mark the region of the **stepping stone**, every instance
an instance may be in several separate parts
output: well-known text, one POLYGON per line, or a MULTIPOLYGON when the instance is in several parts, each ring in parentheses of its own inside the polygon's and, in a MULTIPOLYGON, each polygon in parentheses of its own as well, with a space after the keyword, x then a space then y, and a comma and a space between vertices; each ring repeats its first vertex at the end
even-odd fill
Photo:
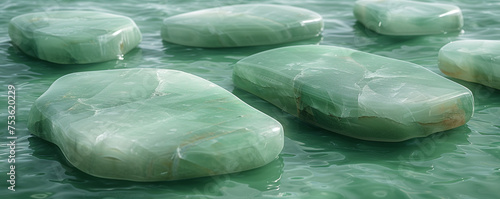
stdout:
POLYGON ((305 45, 301 46, 286 47, 265 51, 245 58, 236 63, 234 68, 233 79, 235 86, 254 94, 266 100, 287 112, 300 118, 305 121, 331 131, 356 138, 367 140, 395 142, 417 137, 423 137, 433 133, 455 128, 464 124, 470 119, 473 113, 473 95, 468 89, 429 70, 415 64, 350 49, 332 46, 321 46, 305 45))
POLYGON ((34 102, 28 120, 28 128, 33 134, 57 145, 72 165, 84 172, 97 177, 135 181, 158 181, 184 179, 237 172, 260 167, 276 159, 284 144, 283 128, 277 121, 248 105, 224 89, 202 78, 180 71, 161 69, 121 69, 113 70, 73 73, 62 77, 55 81, 47 91, 34 102))
POLYGON ((57 11, 53 12, 46 12, 25 14, 14 18, 10 21, 8 32, 13 44, 26 54, 44 60, 60 64, 83 64, 101 62, 116 59, 123 59, 123 55, 130 51, 138 45, 142 39, 141 32, 133 21, 127 17, 111 14, 97 12, 83 11, 57 11))
POLYGON ((254 46, 276 44, 306 39, 319 36, 323 29, 323 21, 321 15, 306 9, 288 6, 260 4, 248 4, 246 5, 239 5, 220 7, 191 12, 170 17, 164 20, 161 32, 162 39, 172 43, 189 46, 214 48, 227 47, 254 46))
POLYGON ((438 59, 439 60, 438 65, 441 71, 445 74, 449 76, 471 82, 479 83, 493 88, 500 89, 500 40, 465 40, 461 41, 452 42, 442 47, 439 52, 438 59))
POLYGON ((361 0, 354 3, 354 15, 356 19, 370 29, 380 34, 402 36, 417 35, 440 34, 450 32, 461 31, 463 24, 463 19, 461 11, 459 7, 452 5, 436 3, 429 3, 412 1, 394 0, 361 0))

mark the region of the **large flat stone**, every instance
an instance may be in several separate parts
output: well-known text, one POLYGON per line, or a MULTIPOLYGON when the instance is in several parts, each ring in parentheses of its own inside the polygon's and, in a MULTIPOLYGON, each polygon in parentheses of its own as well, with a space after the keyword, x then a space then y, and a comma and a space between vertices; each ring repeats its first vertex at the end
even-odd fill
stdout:
POLYGON ((460 8, 456 6, 447 4, 397 0, 361 0, 355 2, 354 9, 354 17, 369 29, 381 34, 401 36, 414 35, 441 34, 449 32, 455 32, 461 30, 463 25, 463 18, 460 8))
POLYGON ((168 42, 189 46, 218 48, 219 47, 232 47, 266 45, 276 44, 306 39, 320 35, 323 29, 323 21, 320 15, 312 11, 296 7, 279 5, 257 4, 249 4, 220 7, 207 9, 186 13, 170 17, 164 20, 161 31, 162 39, 168 42))
POLYGON ((441 71, 447 75, 456 78, 485 85, 493 88, 500 89, 500 40, 463 40, 449 43, 441 48, 438 55, 438 65, 441 71))
POLYGON ((450 129, 463 125, 469 120, 473 113, 473 97, 471 92, 466 88, 416 64, 379 56, 350 49, 332 46, 318 46, 307 45, 279 48, 259 53, 240 60, 234 67, 233 80, 235 85, 266 100, 288 112, 312 124, 344 135, 366 140, 383 141, 400 141, 412 138, 426 136, 433 133, 450 129))
POLYGON ((137 46, 142 39, 141 32, 133 21, 128 17, 117 15, 98 12, 86 11, 56 11, 52 12, 45 12, 25 14, 16 17, 11 20, 9 26, 9 35, 13 44, 26 54, 51 62, 62 64, 83 64, 101 62, 116 59, 122 59, 125 54, 137 46))
POLYGON ((28 124, 30 132, 57 145, 71 164, 84 172, 98 177, 136 181, 155 181, 191 178, 236 172, 260 167, 274 160, 281 151, 283 144, 283 128, 276 120, 249 106, 224 89, 208 81, 193 75, 178 71, 162 69, 122 69, 114 70, 74 73, 62 77, 55 81, 47 91, 35 101, 31 109, 28 124))

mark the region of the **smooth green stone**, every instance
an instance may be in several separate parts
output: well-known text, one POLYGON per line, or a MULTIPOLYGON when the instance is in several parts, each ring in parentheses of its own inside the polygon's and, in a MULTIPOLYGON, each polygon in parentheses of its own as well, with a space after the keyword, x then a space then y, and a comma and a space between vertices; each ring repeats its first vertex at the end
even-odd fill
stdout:
POLYGON ((142 36, 140 31, 134 22, 130 18, 117 15, 98 12, 84 11, 57 11, 53 12, 45 12, 25 14, 14 18, 10 21, 8 32, 13 44, 26 54, 51 62, 62 64, 83 64, 101 62, 116 59, 123 59, 123 55, 137 46, 142 41, 142 36))
POLYGON ((318 14, 309 10, 290 6, 261 4, 249 4, 247 5, 239 5, 220 7, 191 12, 170 17, 164 20, 161 32, 162 39, 168 42, 189 46, 202 47, 228 47, 251 46, 276 44, 306 39, 319 36, 323 29, 323 22, 322 17, 318 14))
POLYGON ((463 23, 463 17, 459 7, 452 5, 436 3, 431 3, 411 1, 395 0, 361 0, 355 2, 354 9, 354 15, 356 19, 370 29, 380 34, 401 36, 418 35, 439 34, 458 31, 462 29, 463 23))
POLYGON ((473 97, 471 92, 463 86, 436 74, 416 64, 379 56, 350 49, 332 46, 321 46, 306 45, 274 49, 256 54, 243 59, 236 63, 234 68, 233 79, 235 85, 266 100, 289 113, 315 125, 344 135, 366 140, 381 141, 401 141, 416 137, 422 137, 433 133, 450 129, 463 125, 470 119, 473 113, 473 97))
POLYGON ((191 178, 236 172, 260 167, 276 159, 284 144, 282 125, 272 118, 246 104, 224 89, 202 78, 180 71, 161 69, 122 69, 112 70, 74 73, 62 77, 55 81, 47 91, 33 103, 28 121, 28 129, 34 134, 57 145, 72 165, 84 172, 98 177, 136 181, 152 181, 173 180, 191 178))
POLYGON ((468 81, 482 84, 493 88, 500 89, 500 40, 464 40, 462 41, 458 41, 452 42, 442 47, 439 52, 438 59, 438 64, 440 69, 443 73, 452 77, 468 81))

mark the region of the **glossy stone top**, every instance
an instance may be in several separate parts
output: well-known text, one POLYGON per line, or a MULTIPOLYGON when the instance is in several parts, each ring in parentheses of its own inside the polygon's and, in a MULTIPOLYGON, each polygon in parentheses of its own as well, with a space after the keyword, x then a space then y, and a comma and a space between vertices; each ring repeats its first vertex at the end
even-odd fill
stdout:
POLYGON ((189 46, 204 47, 227 47, 250 46, 265 45, 282 43, 310 38, 320 35, 323 29, 323 20, 320 15, 312 11, 301 8, 281 5, 259 4, 247 4, 212 8, 186 13, 170 17, 164 20, 161 32, 162 38, 166 41, 173 43, 189 46))
POLYGON ((179 71, 162 69, 122 69, 73 73, 57 79, 46 92, 36 100, 32 107, 28 121, 28 128, 31 133, 56 144, 61 150, 72 165, 89 174, 105 178, 144 181, 176 180, 236 172, 263 166, 276 158, 283 148, 283 128, 277 121, 246 104, 224 89, 208 81, 193 75, 179 71))
POLYGON ((48 61, 61 64, 82 64, 100 62, 115 59, 122 59, 124 54, 128 52, 139 44, 142 39, 141 33, 137 26, 130 18, 123 16, 105 13, 88 11, 56 11, 52 12, 45 12, 25 14, 12 19, 9 25, 9 34, 13 44, 20 48, 24 52, 29 55, 48 61))
POLYGON ((473 112, 473 102, 472 93, 466 88, 452 81, 442 77, 418 65, 345 48, 330 46, 316 46, 306 45, 280 48, 267 51, 242 59, 235 65, 233 77, 236 86, 248 91, 267 100, 288 112, 314 124, 342 134, 363 139, 382 141, 398 141, 422 136, 460 126, 470 119, 473 112))
POLYGON ((381 34, 390 35, 418 35, 439 34, 458 31, 462 29, 463 23, 463 19, 461 11, 459 7, 453 5, 437 3, 430 3, 414 1, 396 0, 361 0, 355 2, 354 9, 354 15, 356 19, 370 29, 381 34))
POLYGON ((441 71, 447 75, 455 78, 478 83, 498 89, 500 89, 500 40, 463 40, 461 41, 454 41, 442 47, 439 52, 438 59, 438 64, 441 71))

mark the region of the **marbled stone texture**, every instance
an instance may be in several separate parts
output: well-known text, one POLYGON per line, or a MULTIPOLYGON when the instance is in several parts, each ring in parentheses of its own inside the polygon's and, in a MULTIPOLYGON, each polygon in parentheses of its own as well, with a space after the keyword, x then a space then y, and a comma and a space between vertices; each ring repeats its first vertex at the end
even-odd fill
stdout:
POLYGON ((280 5, 258 4, 247 4, 245 5, 237 5, 213 8, 186 13, 170 17, 164 20, 161 30, 161 36, 165 41, 182 45, 200 47, 218 48, 223 47, 231 47, 252 46, 276 44, 306 39, 319 36, 323 29, 323 20, 320 15, 312 11, 296 7, 280 5))
POLYGON ((276 159, 283 146, 283 128, 276 120, 249 106, 224 89, 208 81, 193 75, 179 71, 163 69, 121 69, 101 71, 72 73, 56 80, 47 91, 33 103, 28 121, 28 129, 34 134, 57 145, 72 165, 84 172, 98 177, 136 181, 158 181, 183 179, 237 172, 260 167, 276 159))
POLYGON ((460 8, 456 6, 447 4, 397 0, 361 0, 355 2, 354 9, 354 15, 356 19, 370 29, 378 33, 386 35, 404 36, 438 34, 460 31, 463 25, 463 17, 460 8))
POLYGON ((13 44, 26 54, 47 61, 62 64, 83 64, 101 62, 116 59, 123 59, 123 55, 133 49, 141 42, 142 38, 141 32, 132 19, 124 16, 90 11, 55 11, 53 12, 45 12, 25 14, 15 17, 10 21, 9 28, 9 35, 13 44))
POLYGON ((465 124, 471 117, 473 113, 473 97, 471 92, 466 88, 456 83, 415 64, 362 52, 350 49, 332 46, 318 46, 307 45, 279 48, 259 53, 240 60, 234 67, 233 79, 235 86, 254 94, 264 99, 290 113, 308 122, 334 132, 361 139, 379 141, 401 141, 416 137, 422 137, 436 132, 448 130, 465 124))
POLYGON ((463 40, 449 43, 440 49, 438 57, 438 65, 441 71, 447 75, 456 78, 485 85, 493 88, 500 89, 500 40, 463 40))

